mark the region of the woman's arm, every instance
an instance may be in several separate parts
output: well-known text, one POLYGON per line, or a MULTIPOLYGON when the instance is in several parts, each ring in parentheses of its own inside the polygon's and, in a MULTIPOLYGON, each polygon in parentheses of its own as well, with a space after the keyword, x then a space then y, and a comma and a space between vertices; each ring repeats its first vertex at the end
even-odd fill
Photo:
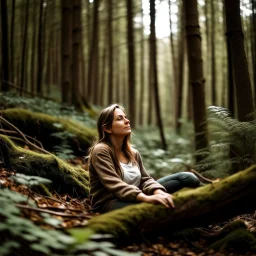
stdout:
POLYGON ((143 192, 147 195, 151 195, 155 192, 154 191, 158 189, 164 191, 162 192, 166 192, 166 189, 160 184, 153 179, 147 172, 143 164, 141 156, 139 152, 137 151, 135 152, 136 156, 136 159, 139 165, 140 173, 141 171, 141 182, 140 186, 142 191, 143 192))
POLYGON ((97 178, 99 179, 101 183, 108 191, 112 193, 118 198, 122 200, 129 201, 135 201, 138 194, 142 192, 138 187, 131 185, 126 184, 128 183, 123 182, 120 175, 115 168, 113 161, 107 146, 103 145, 99 145, 95 147, 92 153, 91 159, 91 163, 93 166, 93 168, 97 174, 97 178))
POLYGON ((171 208, 170 207, 174 208, 175 206, 173 200, 172 195, 169 194, 161 190, 158 190, 162 192, 158 193, 154 193, 153 195, 146 195, 143 193, 142 192, 137 195, 137 201, 151 203, 161 204, 167 208, 171 208))

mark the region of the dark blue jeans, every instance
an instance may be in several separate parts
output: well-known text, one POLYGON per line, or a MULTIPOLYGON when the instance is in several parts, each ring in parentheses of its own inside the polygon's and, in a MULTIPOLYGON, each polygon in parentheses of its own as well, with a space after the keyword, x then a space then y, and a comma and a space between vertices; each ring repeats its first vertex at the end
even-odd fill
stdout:
MULTIPOLYGON (((199 180, 193 173, 189 172, 180 172, 178 173, 169 175, 159 179, 156 181, 159 183, 166 189, 168 193, 173 193, 185 187, 197 187, 201 184, 199 180)), ((108 204, 108 205, 105 210, 105 212, 113 210, 122 208, 129 205, 137 204, 139 202, 130 202, 122 201, 117 199, 112 201, 108 204)))

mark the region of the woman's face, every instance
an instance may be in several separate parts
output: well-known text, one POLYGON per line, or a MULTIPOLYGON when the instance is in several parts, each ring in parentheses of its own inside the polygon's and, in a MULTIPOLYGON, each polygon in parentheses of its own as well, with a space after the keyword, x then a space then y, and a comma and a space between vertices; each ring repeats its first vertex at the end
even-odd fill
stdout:
POLYGON ((117 108, 116 108, 114 112, 114 117, 113 119, 111 128, 106 130, 109 133, 113 136, 121 136, 125 137, 127 135, 131 134, 131 131, 130 122, 127 118, 126 115, 121 109, 117 108))

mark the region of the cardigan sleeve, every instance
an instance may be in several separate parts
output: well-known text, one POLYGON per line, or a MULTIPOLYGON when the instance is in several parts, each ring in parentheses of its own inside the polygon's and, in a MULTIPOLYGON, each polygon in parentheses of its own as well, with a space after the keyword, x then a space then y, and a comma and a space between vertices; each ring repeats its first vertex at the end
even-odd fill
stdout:
POLYGON ((141 173, 142 176, 141 181, 140 187, 145 194, 149 195, 153 194, 154 190, 159 189, 160 189, 166 192, 166 189, 160 184, 151 177, 150 176, 146 170, 143 164, 141 156, 139 152, 137 151, 135 152, 137 161, 138 162, 141 173))
POLYGON ((135 201, 138 194, 142 192, 138 187, 125 183, 118 174, 113 162, 109 149, 106 147, 100 145, 95 147, 92 153, 91 159, 91 163, 95 170, 101 183, 108 191, 112 193, 118 198, 122 200, 129 201, 135 201))

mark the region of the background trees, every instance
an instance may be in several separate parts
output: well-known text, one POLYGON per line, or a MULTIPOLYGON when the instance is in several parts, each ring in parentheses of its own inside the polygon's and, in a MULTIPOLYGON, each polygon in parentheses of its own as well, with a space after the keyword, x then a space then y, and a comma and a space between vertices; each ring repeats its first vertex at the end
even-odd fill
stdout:
MULTIPOLYGON (((206 107, 212 104, 229 108, 239 120, 244 120, 245 116, 254 111, 255 91, 255 2, 247 0, 225 1, 220 0, 206 1, 200 0, 192 2, 198 13, 198 24, 191 24, 197 29, 196 34, 189 32, 191 27, 185 15, 187 1, 177 0, 150 1, 146 0, 137 1, 117 0, 106 1, 100 0, 71 1, 49 0, 31 1, 25 0, 14 0, 12 1, 1 1, 1 44, 2 51, 1 66, 1 88, 3 92, 17 90, 23 95, 35 95, 41 97, 49 97, 61 102, 81 107, 102 106, 115 102, 123 103, 132 119, 134 127, 150 126, 159 128, 163 147, 167 147, 163 136, 174 128, 178 133, 182 133, 183 123, 192 121, 200 127, 206 117, 204 112, 206 107), (189 40, 193 37, 202 46, 193 48, 191 42, 186 46, 185 29, 189 40), (151 26, 150 22, 150 4, 155 6, 155 21, 151 11, 151 26), (193 70, 204 70, 198 81, 195 77, 198 72, 193 70), (197 63, 191 62, 191 58, 198 59, 197 63)), ((199 137, 200 149, 208 143, 201 143, 206 137, 199 137)), ((195 133, 202 131, 196 127, 195 133)))

